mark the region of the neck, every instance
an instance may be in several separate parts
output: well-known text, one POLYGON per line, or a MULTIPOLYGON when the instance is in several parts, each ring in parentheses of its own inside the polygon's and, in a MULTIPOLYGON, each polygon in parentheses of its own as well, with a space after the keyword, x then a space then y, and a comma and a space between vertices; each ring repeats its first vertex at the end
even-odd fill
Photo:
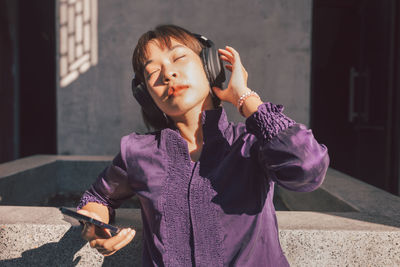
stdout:
POLYGON ((177 117, 172 118, 174 121, 176 126, 179 130, 181 135, 187 142, 190 155, 193 161, 197 161, 200 156, 203 144, 203 131, 201 119, 202 111, 205 110, 212 109, 213 105, 211 99, 207 98, 205 102, 201 105, 197 105, 185 113, 177 117))

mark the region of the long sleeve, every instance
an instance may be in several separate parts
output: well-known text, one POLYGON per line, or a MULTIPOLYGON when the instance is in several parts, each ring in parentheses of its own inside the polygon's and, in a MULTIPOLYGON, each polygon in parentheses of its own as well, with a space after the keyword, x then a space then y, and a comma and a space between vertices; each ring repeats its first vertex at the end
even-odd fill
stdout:
POLYGON ((304 192, 312 191, 319 187, 322 183, 329 165, 329 160, 328 151, 326 146, 317 142, 313 135, 311 130, 307 129, 305 125, 297 123, 283 114, 283 106, 267 102, 260 105, 257 112, 256 112, 246 119, 246 128, 248 132, 253 134, 257 137, 258 153, 258 160, 262 167, 270 178, 281 186, 289 190, 304 192))
POLYGON ((134 192, 129 182, 129 181, 125 165, 123 161, 120 152, 113 160, 111 165, 101 172, 97 179, 88 190, 85 191, 83 195, 77 208, 79 210, 89 202, 95 202, 104 205, 108 207, 111 218, 113 218, 114 214, 114 209, 118 208, 122 204, 123 200, 125 200, 133 196, 134 192))

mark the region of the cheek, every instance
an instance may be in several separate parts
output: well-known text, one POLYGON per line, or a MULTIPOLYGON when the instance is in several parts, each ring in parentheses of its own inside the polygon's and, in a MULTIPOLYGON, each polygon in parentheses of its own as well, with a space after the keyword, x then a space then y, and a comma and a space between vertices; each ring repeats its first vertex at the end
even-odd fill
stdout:
POLYGON ((160 101, 161 97, 161 93, 156 90, 150 89, 148 88, 150 87, 146 87, 149 89, 147 89, 150 96, 156 104, 158 106, 160 106, 161 100, 160 101))
POLYGON ((160 98, 162 94, 163 93, 159 90, 155 89, 150 89, 149 92, 153 99, 156 98, 160 98))
POLYGON ((201 61, 198 62, 197 61, 195 65, 194 63, 191 69, 192 71, 192 76, 198 85, 202 87, 209 87, 209 82, 204 69, 203 65, 201 61))
POLYGON ((157 82, 155 81, 146 81, 146 87, 148 92, 153 99, 161 97, 163 93, 162 88, 161 90, 160 86, 151 86, 150 84, 157 82))

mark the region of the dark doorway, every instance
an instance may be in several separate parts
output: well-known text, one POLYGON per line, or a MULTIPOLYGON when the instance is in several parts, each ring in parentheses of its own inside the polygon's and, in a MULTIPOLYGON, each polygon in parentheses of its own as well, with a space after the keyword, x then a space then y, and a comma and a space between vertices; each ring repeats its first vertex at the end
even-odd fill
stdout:
POLYGON ((56 23, 55 0, 36 0, 28 1, 0 0, 0 71, 0 120, 1 124, 0 131, 0 163, 35 154, 56 154, 56 49, 55 29, 56 23))
POLYGON ((18 98, 17 83, 16 84, 18 74, 17 67, 15 63, 17 59, 16 55, 17 35, 17 6, 15 2, 0 0, 0 163, 3 162, 12 160, 17 158, 18 145, 16 136, 18 132, 18 122, 17 103, 16 99, 18 98))
POLYGON ((311 127, 315 130, 317 139, 327 145, 331 159, 331 167, 394 194, 399 194, 397 169, 399 165, 396 160, 398 153, 395 124, 396 118, 396 83, 394 77, 396 69, 395 51, 396 39, 396 11, 397 5, 395 0, 380 1, 372 0, 315 0, 313 5, 312 70, 312 106, 311 127))
POLYGON ((19 57, 20 75, 20 157, 36 154, 56 154, 56 54, 55 49, 56 45, 55 36, 55 1, 49 0, 34 0, 32 1, 20 1, 19 8, 19 33, 20 53, 19 57))

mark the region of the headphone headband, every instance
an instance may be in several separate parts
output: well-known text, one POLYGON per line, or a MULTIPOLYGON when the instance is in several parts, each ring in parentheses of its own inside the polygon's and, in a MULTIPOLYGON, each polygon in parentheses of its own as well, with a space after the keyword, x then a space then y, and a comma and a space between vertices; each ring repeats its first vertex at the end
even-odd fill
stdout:
POLYGON ((210 40, 204 36, 199 34, 193 33, 192 34, 193 36, 205 46, 207 47, 211 47, 214 46, 214 43, 210 40))

